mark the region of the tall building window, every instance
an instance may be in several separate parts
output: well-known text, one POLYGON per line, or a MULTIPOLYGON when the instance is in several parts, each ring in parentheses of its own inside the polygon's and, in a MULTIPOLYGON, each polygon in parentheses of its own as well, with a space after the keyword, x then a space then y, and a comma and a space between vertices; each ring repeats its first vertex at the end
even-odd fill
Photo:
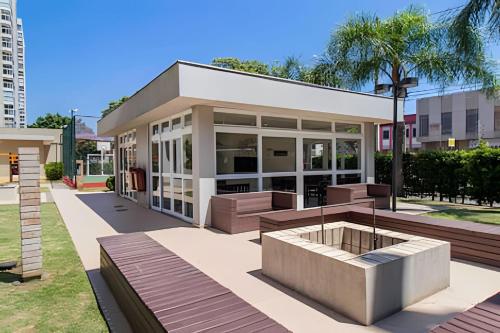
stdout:
POLYGON ((2 8, 1 13, 1 19, 7 21, 11 21, 11 19, 10 12, 6 10, 3 10, 2 8))
POLYGON ((420 115, 419 118, 419 136, 424 137, 428 136, 429 134, 429 116, 427 115, 420 115))
POLYGON ((13 81, 9 80, 4 80, 3 83, 3 87, 9 89, 14 89, 14 86, 13 81))
POLYGON ((452 133, 452 113, 450 112, 444 112, 446 113, 441 113, 441 134, 446 135, 448 135, 452 133))
POLYGON ((3 52, 2 55, 2 57, 3 61, 10 62, 12 62, 13 59, 11 54, 7 52, 3 52))
POLYGON ((500 106, 495 106, 494 115, 494 130, 496 131, 500 131, 500 106))
POLYGON ((12 32, 10 27, 6 25, 2 25, 2 33, 4 34, 8 34, 9 36, 12 32))
POLYGON ((3 74, 6 75, 13 75, 13 70, 12 65, 8 64, 3 64, 3 74))
POLYGON ((466 133, 470 134, 477 133, 478 131, 478 109, 469 109, 467 110, 466 111, 466 133))
POLYGON ((9 48, 13 47, 12 46, 11 38, 7 37, 2 37, 2 47, 9 48))

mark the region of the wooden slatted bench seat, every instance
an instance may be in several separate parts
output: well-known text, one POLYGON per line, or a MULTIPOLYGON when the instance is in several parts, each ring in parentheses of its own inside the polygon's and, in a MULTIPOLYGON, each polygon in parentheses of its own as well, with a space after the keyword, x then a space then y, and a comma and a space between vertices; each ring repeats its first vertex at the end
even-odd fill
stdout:
POLYGON ((468 310, 457 315, 448 321, 434 328, 429 332, 433 333, 465 333, 463 332, 485 333, 500 332, 500 292, 481 303, 480 303, 468 310))
POLYGON ((99 238, 101 262, 101 272, 134 331, 139 332, 173 332, 177 333, 200 332, 289 332, 285 328, 264 314, 199 270, 143 233, 128 234, 99 238))

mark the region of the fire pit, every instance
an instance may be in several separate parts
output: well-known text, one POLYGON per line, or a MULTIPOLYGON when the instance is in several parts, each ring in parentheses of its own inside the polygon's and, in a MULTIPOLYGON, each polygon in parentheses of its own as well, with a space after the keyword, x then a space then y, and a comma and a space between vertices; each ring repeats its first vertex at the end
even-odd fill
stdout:
POLYGON ((322 244, 321 225, 265 233, 262 238, 262 268, 264 274, 288 287, 301 293, 364 325, 369 325, 449 286, 450 268, 450 246, 448 242, 380 229, 376 228, 377 238, 377 249, 373 250, 373 228, 346 222, 324 224, 324 244, 322 244))

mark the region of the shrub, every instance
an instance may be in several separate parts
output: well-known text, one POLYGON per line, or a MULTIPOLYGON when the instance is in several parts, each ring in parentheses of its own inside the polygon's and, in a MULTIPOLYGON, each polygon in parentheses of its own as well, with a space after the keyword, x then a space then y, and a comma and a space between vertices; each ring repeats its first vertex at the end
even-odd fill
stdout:
POLYGON ((58 180, 62 178, 63 172, 63 164, 60 162, 52 162, 45 164, 44 168, 46 177, 49 180, 58 180))
POLYGON ((111 191, 114 191, 115 189, 115 176, 111 176, 107 178, 106 183, 107 188, 111 191))

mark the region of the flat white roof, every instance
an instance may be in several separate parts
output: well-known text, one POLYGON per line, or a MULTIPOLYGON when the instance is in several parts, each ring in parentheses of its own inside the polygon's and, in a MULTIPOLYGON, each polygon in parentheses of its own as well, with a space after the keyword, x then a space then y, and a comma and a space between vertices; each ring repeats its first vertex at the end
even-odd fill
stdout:
MULTIPOLYGON (((200 105, 260 111, 278 112, 310 112, 329 115, 339 120, 346 120, 382 123, 392 121, 393 103, 392 98, 317 85, 269 76, 231 70, 218 67, 182 61, 178 61, 137 92, 126 103, 98 122, 98 136, 111 136, 144 124, 185 110, 196 105, 200 105)), ((399 102, 400 118, 403 119, 403 103, 399 102)))

